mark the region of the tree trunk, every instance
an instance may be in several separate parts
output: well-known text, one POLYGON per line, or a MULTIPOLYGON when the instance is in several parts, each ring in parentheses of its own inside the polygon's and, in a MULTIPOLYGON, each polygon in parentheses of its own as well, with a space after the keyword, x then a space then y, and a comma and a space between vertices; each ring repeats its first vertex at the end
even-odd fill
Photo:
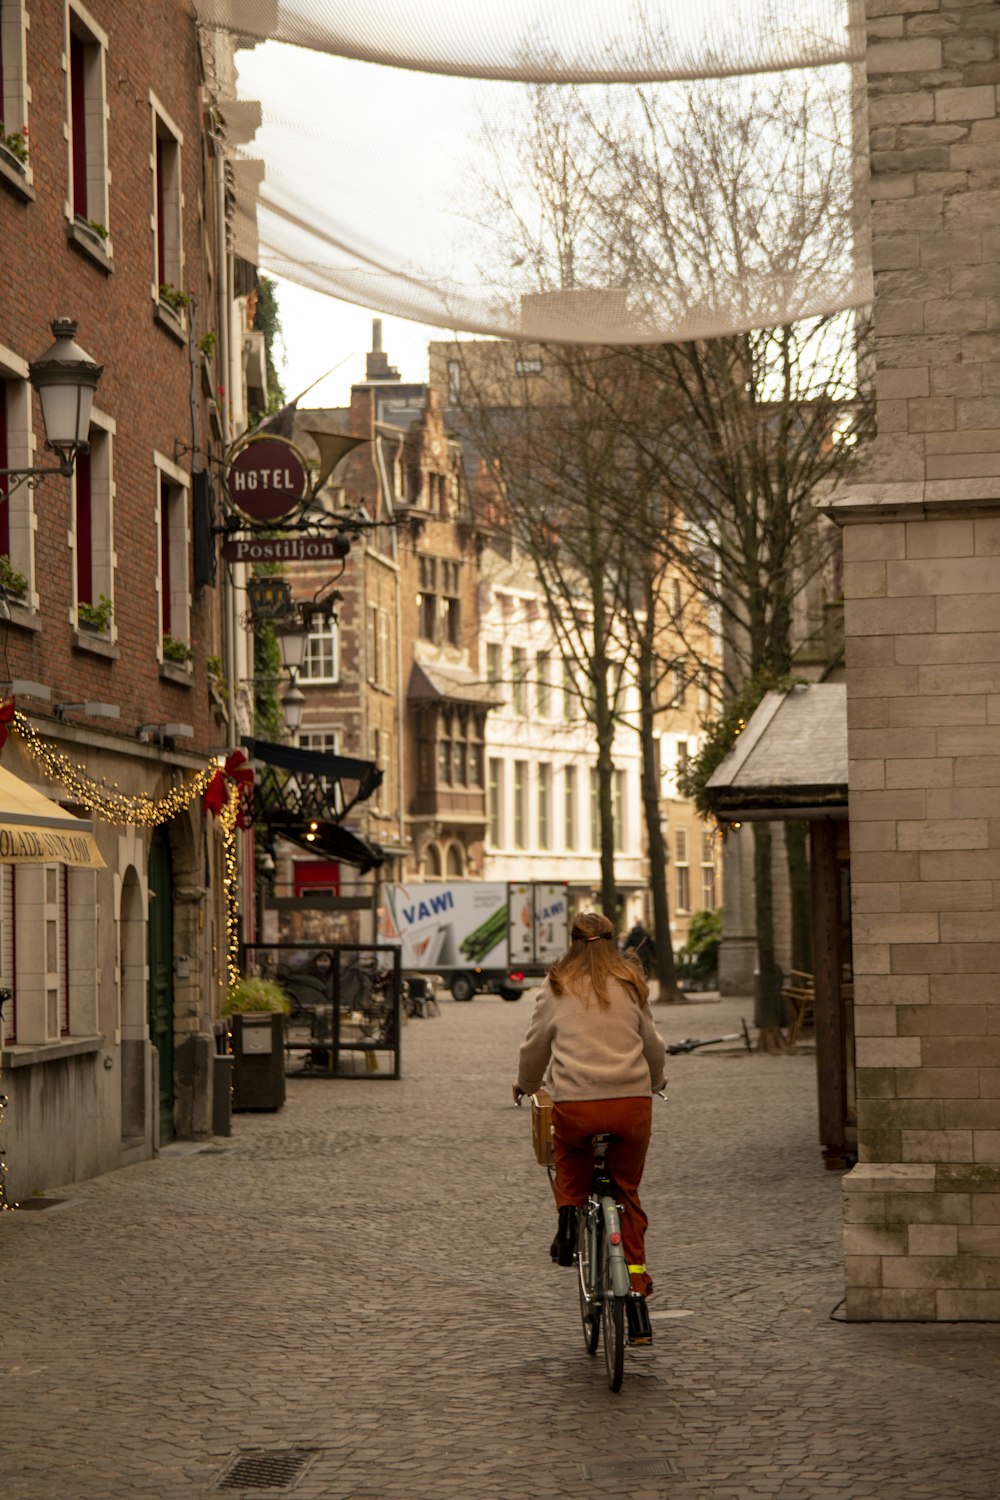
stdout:
POLYGON ((812 973, 811 932, 811 897, 808 846, 808 824, 802 820, 790 820, 784 823, 784 828, 791 908, 792 967, 807 973, 812 973))
POLYGON ((781 1034, 782 1010, 780 974, 776 961, 774 937, 772 870, 772 831, 767 822, 753 822, 754 846, 755 900, 757 924, 756 938, 758 965, 756 985, 754 1020, 759 1032, 758 1049, 765 1051, 781 1050, 782 1044, 781 1034))
POLYGON ((639 639, 638 680, 640 703, 640 737, 642 760, 642 799, 647 836, 656 976, 659 983, 659 1000, 664 1003, 678 1000, 675 963, 670 930, 666 851, 661 829, 659 782, 654 725, 653 642, 649 634, 656 621, 653 609, 647 609, 647 625, 639 639))

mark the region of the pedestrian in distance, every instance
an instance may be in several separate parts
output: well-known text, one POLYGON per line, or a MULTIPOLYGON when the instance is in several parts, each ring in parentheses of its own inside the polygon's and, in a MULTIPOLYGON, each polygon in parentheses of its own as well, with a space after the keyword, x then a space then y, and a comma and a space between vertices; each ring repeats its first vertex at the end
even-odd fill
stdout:
POLYGON ((650 933, 637 921, 629 931, 623 943, 622 950, 625 954, 632 954, 641 964, 644 974, 648 978, 655 959, 655 948, 650 933))
POLYGON ((559 1265, 572 1265, 576 1239, 576 1210, 588 1200, 593 1172, 593 1136, 603 1133, 610 1137, 605 1163, 622 1207, 622 1238, 633 1290, 645 1297, 653 1291, 645 1261, 645 1235, 648 1224, 638 1193, 650 1137, 653 1093, 665 1087, 665 1044, 653 1022, 645 979, 638 964, 618 951, 611 922, 599 913, 580 913, 573 921, 569 951, 549 969, 520 1051, 518 1076, 513 1088, 515 1102, 545 1085, 553 1100, 554 1188, 560 1221, 550 1252, 559 1265))

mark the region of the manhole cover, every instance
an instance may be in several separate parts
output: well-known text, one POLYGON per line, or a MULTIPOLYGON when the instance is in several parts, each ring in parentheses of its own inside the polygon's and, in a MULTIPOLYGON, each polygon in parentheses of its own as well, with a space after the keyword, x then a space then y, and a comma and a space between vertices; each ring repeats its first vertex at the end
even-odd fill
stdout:
POLYGON ((604 1461, 581 1464, 584 1479, 610 1478, 615 1479, 628 1479, 648 1477, 670 1476, 678 1473, 676 1463, 668 1458, 630 1461, 604 1461))
POLYGON ((314 1450, 290 1450, 278 1451, 247 1451, 233 1460, 224 1472, 216 1488, 220 1490, 279 1490, 289 1488, 304 1472, 315 1456, 314 1450))

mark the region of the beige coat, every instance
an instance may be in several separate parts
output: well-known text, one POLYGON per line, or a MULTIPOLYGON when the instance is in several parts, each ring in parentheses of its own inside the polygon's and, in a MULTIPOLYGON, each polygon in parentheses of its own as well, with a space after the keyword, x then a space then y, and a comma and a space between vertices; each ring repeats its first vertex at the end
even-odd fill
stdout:
POLYGON ((544 1080, 554 1102, 649 1096, 664 1085, 665 1043, 655 1028, 648 1002, 637 1005, 630 991, 617 979, 608 980, 609 1008, 602 1010, 592 993, 586 1001, 575 993, 555 994, 547 980, 541 990, 520 1053, 518 1088, 529 1094, 536 1092, 544 1080))

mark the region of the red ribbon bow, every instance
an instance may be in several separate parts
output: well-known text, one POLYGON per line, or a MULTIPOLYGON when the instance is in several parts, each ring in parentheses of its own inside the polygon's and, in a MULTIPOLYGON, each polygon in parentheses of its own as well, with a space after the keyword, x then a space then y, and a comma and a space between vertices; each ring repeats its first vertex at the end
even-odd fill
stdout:
POLYGON ((252 824, 251 806, 253 794, 254 772, 243 750, 235 749, 228 756, 223 767, 217 768, 204 790, 202 799, 204 807, 214 816, 219 816, 229 801, 229 783, 236 787, 240 804, 236 816, 236 826, 247 830, 252 824))
POLYGON ((5 745, 8 737, 9 727, 15 719, 16 707, 14 698, 11 697, 0 702, 0 750, 5 745))

